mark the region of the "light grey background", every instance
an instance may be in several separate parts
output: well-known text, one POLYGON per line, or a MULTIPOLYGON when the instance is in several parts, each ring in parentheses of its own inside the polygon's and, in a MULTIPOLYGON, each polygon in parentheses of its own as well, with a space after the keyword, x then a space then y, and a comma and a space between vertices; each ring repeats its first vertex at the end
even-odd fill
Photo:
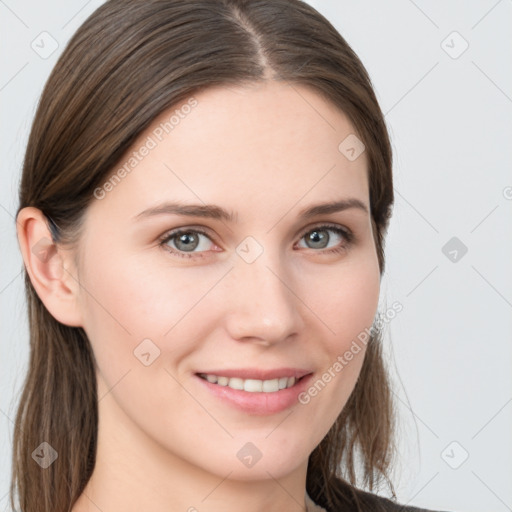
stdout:
MULTIPOLYGON (((400 462, 394 474, 399 501, 434 509, 470 512, 512 511, 512 174, 511 170, 512 122, 512 0, 426 2, 418 0, 362 1, 313 0, 309 1, 332 22, 357 53, 370 73, 391 133, 395 159, 394 172, 396 203, 386 246, 387 259, 381 299, 383 310, 397 300, 404 308, 386 327, 386 349, 390 360, 401 423, 399 434, 400 462), (468 249, 462 256, 461 244, 468 249)), ((17 398, 28 360, 28 336, 21 269, 13 216, 17 206, 17 190, 24 150, 37 101, 47 77, 69 37, 102 1, 24 1, 0 0, 0 52, 1 151, 0 232, 2 244, 0 272, 1 353, 0 358, 0 510, 7 510, 13 421, 17 398), (59 45, 55 52, 43 59, 30 45, 39 46, 39 53, 51 50, 51 38, 40 33, 47 31, 59 45)))

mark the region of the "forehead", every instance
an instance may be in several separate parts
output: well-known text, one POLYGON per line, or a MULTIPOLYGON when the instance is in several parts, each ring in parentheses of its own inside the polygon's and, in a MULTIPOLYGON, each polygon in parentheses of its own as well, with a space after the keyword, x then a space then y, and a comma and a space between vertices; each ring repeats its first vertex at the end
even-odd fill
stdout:
MULTIPOLYGON (((124 178, 106 198, 111 203, 118 201, 132 207, 169 200, 177 200, 223 204, 235 211, 243 210, 271 215, 268 206, 290 209, 295 203, 299 209, 315 200, 336 200, 343 197, 357 197, 368 202, 367 161, 364 151, 356 160, 349 160, 339 147, 346 138, 354 135, 354 128, 346 115, 307 86, 276 82, 263 82, 239 86, 212 87, 196 94, 162 113, 138 138, 113 171, 124 167, 127 171, 124 178)), ((279 213, 275 207, 272 214, 279 213)))

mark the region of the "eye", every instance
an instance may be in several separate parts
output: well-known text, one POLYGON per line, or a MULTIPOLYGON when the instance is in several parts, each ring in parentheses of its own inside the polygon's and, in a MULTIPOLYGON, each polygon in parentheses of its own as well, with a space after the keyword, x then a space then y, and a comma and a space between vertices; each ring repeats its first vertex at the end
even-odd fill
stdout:
POLYGON ((306 231, 301 234, 301 240, 305 238, 307 244, 307 248, 318 249, 325 249, 332 238, 328 233, 329 232, 335 233, 335 239, 340 238, 342 242, 327 250, 321 252, 326 253, 336 253, 347 250, 354 238, 353 233, 347 229, 336 225, 328 225, 324 224, 313 228, 306 231))
MULTIPOLYGON (((180 229, 166 233, 160 241, 160 245, 163 246, 174 255, 187 258, 198 257, 203 257, 203 255, 193 252, 195 249, 200 248, 205 249, 204 244, 200 242, 202 237, 212 241, 206 232, 197 228, 192 229, 180 229), (174 248, 169 245, 171 241, 174 248)), ((204 250, 198 252, 206 252, 204 250)))

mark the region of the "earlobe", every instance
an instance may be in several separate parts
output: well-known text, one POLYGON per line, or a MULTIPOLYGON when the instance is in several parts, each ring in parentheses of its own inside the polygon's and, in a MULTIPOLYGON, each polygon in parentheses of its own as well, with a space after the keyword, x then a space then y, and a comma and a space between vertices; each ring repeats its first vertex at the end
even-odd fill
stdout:
POLYGON ((32 207, 27 207, 20 210, 16 220, 17 236, 25 267, 35 290, 41 300, 52 316, 61 323, 71 326, 82 326, 82 321, 78 298, 79 284, 73 273, 71 251, 65 249, 53 242, 47 219, 40 209, 32 207))

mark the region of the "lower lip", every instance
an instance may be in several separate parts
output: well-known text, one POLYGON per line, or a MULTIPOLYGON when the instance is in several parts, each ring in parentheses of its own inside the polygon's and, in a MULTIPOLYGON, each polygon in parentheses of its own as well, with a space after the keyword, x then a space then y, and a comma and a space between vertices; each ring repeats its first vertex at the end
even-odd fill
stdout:
POLYGON ((298 403, 298 395, 306 389, 313 374, 309 374, 297 381, 294 386, 270 393, 260 392, 249 392, 241 390, 236 390, 229 387, 211 383, 195 374, 195 376, 206 389, 210 393, 224 402, 244 412, 256 415, 266 415, 278 413, 289 408, 298 403))

